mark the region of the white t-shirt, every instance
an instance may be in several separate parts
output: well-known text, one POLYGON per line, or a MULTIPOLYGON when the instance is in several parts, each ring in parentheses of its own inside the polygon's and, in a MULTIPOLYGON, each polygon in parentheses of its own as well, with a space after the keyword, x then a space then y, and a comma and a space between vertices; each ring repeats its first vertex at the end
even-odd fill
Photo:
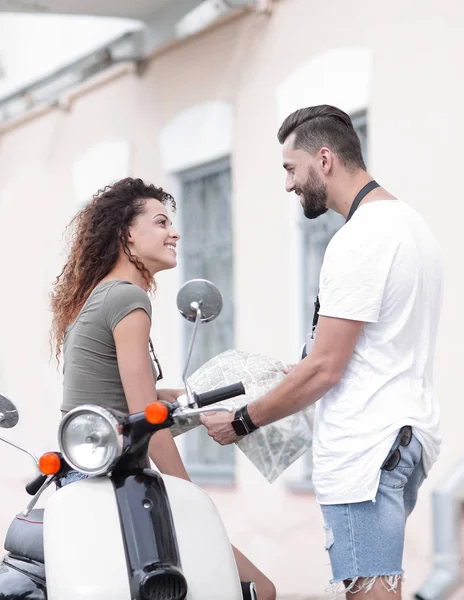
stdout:
POLYGON ((443 267, 438 244, 420 215, 400 200, 380 200, 361 205, 348 223, 337 232, 327 247, 320 277, 320 315, 366 322, 365 326, 339 383, 316 403, 313 450, 313 483, 320 504, 334 504, 360 502, 375 499, 380 477, 380 469, 402 425, 412 425, 414 434, 423 446, 423 460, 426 473, 438 456, 441 439, 439 429, 439 409, 432 390, 434 353, 443 293, 443 267))

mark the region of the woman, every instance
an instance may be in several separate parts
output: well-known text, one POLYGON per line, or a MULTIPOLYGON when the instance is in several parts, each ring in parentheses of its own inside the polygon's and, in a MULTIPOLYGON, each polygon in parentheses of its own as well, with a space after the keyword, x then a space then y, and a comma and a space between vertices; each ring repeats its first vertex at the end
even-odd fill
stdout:
MULTIPOLYGON (((154 277, 157 272, 176 267, 176 246, 181 236, 173 229, 168 213, 169 206, 175 211, 175 202, 168 193, 139 179, 126 178, 98 192, 87 206, 77 214, 71 223, 74 230, 70 254, 62 271, 55 282, 51 298, 53 315, 52 333, 57 359, 63 356, 64 389, 62 411, 66 412, 79 405, 93 403, 131 413, 143 411, 147 404, 157 399, 172 402, 183 390, 156 389, 156 381, 161 378, 161 370, 154 354, 157 368, 151 360, 149 352, 150 345, 151 305, 147 292, 156 288, 154 277)), ((162 430, 152 437, 149 447, 150 457, 162 473, 190 480, 169 430, 162 430)), ((233 548, 241 580, 256 582, 259 600, 275 600, 275 587, 242 553, 233 548)), ((67 484, 80 476, 75 471, 68 477, 67 484)))

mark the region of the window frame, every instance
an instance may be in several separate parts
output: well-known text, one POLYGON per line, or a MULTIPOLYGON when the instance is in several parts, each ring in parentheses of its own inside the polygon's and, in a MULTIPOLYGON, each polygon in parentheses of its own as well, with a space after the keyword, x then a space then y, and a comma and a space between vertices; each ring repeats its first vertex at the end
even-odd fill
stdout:
MULTIPOLYGON (((229 453, 229 461, 215 464, 208 463, 201 460, 201 451, 198 450, 199 436, 204 436, 207 443, 217 443, 207 437, 206 429, 200 426, 184 434, 181 452, 187 470, 193 482, 199 485, 219 487, 229 487, 235 485, 236 469, 236 451, 235 446, 221 447, 221 451, 229 453)), ((181 199, 185 194, 185 186, 189 184, 225 171, 229 170, 231 183, 229 195, 232 201, 232 173, 231 156, 226 156, 202 165, 196 166, 177 173, 178 184, 181 199)), ((232 266, 234 261, 233 248, 233 225, 232 204, 231 200, 230 205, 231 248, 232 266)), ((185 327, 183 336, 184 358, 187 357, 189 338, 185 327)), ((232 340, 235 336, 235 319, 233 313, 232 322, 232 340)), ((184 229, 185 220, 181 217, 181 234, 184 229)), ((233 293, 234 284, 233 268, 231 288, 233 293)), ((188 253, 188 249, 184 252, 188 253)))

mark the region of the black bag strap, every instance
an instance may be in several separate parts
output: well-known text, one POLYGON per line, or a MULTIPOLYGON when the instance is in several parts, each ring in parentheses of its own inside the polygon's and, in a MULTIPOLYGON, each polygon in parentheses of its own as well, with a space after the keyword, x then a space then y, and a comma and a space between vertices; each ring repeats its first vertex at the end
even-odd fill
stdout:
MULTIPOLYGON (((345 223, 349 221, 359 206, 359 205, 366 195, 376 188, 381 187, 374 179, 365 185, 358 193, 353 201, 351 206, 345 223)), ((314 338, 315 331, 317 326, 319 315, 320 305, 319 296, 318 294, 314 303, 314 311, 312 323, 311 338, 314 338)))
POLYGON ((371 191, 381 186, 374 180, 372 180, 363 187, 358 193, 354 199, 349 211, 346 221, 347 222, 349 221, 359 206, 359 205, 366 195, 371 192, 371 191))

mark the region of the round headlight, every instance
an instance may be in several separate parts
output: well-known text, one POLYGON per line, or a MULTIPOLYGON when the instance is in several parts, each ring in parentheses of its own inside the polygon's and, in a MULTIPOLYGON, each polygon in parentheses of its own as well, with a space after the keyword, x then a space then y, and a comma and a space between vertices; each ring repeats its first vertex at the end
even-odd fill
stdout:
POLYGON ((62 419, 59 429, 59 444, 63 456, 70 466, 82 473, 92 475, 100 475, 109 472, 121 455, 123 446, 123 438, 118 421, 112 413, 102 407, 91 405, 84 405, 68 412, 62 419))

